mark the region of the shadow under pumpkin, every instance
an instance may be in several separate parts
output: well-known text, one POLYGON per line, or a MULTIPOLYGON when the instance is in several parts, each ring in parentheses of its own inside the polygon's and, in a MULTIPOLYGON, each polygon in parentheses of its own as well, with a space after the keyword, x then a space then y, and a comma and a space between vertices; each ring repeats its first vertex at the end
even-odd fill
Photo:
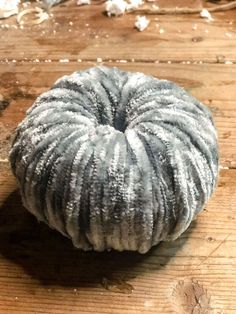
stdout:
MULTIPOLYGON (((23 207, 18 191, 14 191, 5 201, 0 210, 0 253, 6 258, 21 266, 28 275, 35 279, 39 280, 41 284, 46 286, 55 285, 77 288, 82 287, 103 287, 109 290, 108 284, 113 280, 117 281, 121 280, 125 282, 149 271, 157 271, 163 267, 168 263, 169 259, 174 257, 175 253, 182 247, 188 238, 192 228, 177 240, 172 242, 164 242, 153 248, 145 255, 134 252, 119 252, 113 251, 100 253, 94 252, 84 252, 73 247, 71 241, 42 223, 40 223, 29 213, 23 207)), ((127 285, 124 285, 125 293, 127 292, 127 285)), ((114 292, 122 292, 122 285, 120 290, 114 292)))

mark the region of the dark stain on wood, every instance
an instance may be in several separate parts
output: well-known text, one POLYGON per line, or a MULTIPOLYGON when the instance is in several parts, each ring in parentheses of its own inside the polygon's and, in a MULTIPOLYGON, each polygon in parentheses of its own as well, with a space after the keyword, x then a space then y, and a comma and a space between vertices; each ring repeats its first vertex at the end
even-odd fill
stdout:
POLYGON ((186 79, 181 77, 176 78, 178 79, 168 76, 166 76, 162 78, 172 81, 176 81, 176 83, 183 87, 188 91, 191 89, 195 88, 199 88, 203 86, 204 84, 202 82, 194 80, 190 78, 186 79))
POLYGON ((2 115, 4 110, 10 105, 10 99, 7 99, 9 98, 0 93, 0 116, 2 115))
POLYGON ((13 72, 5 72, 0 74, 0 83, 1 88, 4 87, 11 87, 13 83, 15 85, 16 80, 17 82, 16 74, 13 72))
POLYGON ((228 132, 224 132, 222 135, 223 140, 224 139, 228 139, 231 135, 232 132, 230 131, 226 131, 228 132))
POLYGON ((199 42, 203 41, 203 37, 201 36, 197 36, 192 38, 192 42, 199 42))
POLYGON ((0 116, 1 116, 3 111, 8 107, 10 103, 9 100, 4 99, 0 93, 0 116))
POLYGON ((121 279, 109 279, 105 277, 103 277, 101 283, 103 287, 107 290, 117 293, 130 294, 132 293, 134 289, 132 285, 121 279))

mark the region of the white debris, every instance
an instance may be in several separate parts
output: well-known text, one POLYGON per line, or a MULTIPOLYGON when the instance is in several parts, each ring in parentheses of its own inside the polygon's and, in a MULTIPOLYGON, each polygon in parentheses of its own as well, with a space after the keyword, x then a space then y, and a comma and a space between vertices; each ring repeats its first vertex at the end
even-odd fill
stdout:
POLYGON ((101 57, 100 59, 98 56, 97 61, 98 62, 102 62, 103 61, 101 57))
POLYGON ((229 169, 229 167, 220 165, 219 168, 220 169, 229 169))
POLYGON ((5 18, 10 17, 10 16, 18 13, 18 6, 20 2, 20 0, 0 0, 0 18, 5 18))
POLYGON ((159 31, 160 34, 163 34, 164 33, 164 29, 161 28, 159 31))
POLYGON ((207 19, 209 21, 213 21, 214 20, 211 15, 210 12, 206 9, 202 9, 201 13, 200 11, 200 16, 203 18, 207 19))
POLYGON ((137 16, 136 19, 135 23, 135 27, 140 31, 144 31, 142 30, 146 29, 150 22, 146 17, 147 16, 137 16))
POLYGON ((105 4, 105 9, 109 17, 113 15, 117 16, 120 15, 124 14, 128 4, 123 0, 107 0, 105 4))
POLYGON ((192 29, 193 30, 197 30, 197 24, 193 24, 192 29))
POLYGON ((80 5, 78 6, 83 5, 90 5, 91 3, 91 1, 89 0, 78 0, 77 3, 77 5, 80 5))
POLYGON ((129 10, 136 9, 143 4, 143 1, 141 0, 130 0, 128 4, 127 5, 126 11, 127 10, 129 10))
POLYGON ((143 0, 128 0, 128 2, 123 0, 108 0, 107 2, 106 0, 105 8, 108 16, 114 15, 116 16, 124 14, 125 12, 131 10, 136 9, 143 4, 143 0))
POLYGON ((234 63, 233 62, 228 60, 226 60, 225 63, 226 65, 230 65, 234 63))
POLYGON ((232 34, 228 32, 226 32, 225 35, 226 36, 230 38, 232 37, 232 34))
POLYGON ((154 4, 152 6, 153 11, 154 10, 159 10, 159 6, 158 6, 154 4))
POLYGON ((41 23, 49 18, 49 16, 48 12, 41 7, 33 7, 35 8, 31 8, 25 9, 20 11, 16 19, 18 24, 21 25, 25 23, 24 18, 26 15, 33 14, 35 17, 35 19, 30 22, 35 25, 36 25, 41 23))
POLYGON ((59 62, 64 63, 70 62, 69 61, 69 59, 59 59, 59 62))

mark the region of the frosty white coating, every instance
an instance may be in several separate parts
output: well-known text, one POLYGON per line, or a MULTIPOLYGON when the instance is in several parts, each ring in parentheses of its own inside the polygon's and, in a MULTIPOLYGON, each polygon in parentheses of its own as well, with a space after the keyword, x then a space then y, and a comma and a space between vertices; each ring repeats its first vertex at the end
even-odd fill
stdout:
POLYGON ((80 249, 101 251, 109 249, 121 250, 136 250, 143 254, 160 241, 175 239, 185 231, 195 216, 200 212, 212 193, 218 176, 218 153, 217 136, 210 111, 206 107, 171 81, 161 80, 139 73, 124 72, 118 69, 99 66, 60 78, 51 89, 41 95, 27 112, 27 116, 17 128, 16 135, 10 154, 10 159, 13 172, 18 180, 24 206, 40 220, 72 239, 74 245, 80 249))

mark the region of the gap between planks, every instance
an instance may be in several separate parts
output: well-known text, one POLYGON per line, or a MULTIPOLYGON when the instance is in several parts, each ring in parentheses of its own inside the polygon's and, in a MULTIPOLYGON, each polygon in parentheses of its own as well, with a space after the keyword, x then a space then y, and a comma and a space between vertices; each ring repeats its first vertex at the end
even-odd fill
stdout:
POLYGON ((177 60, 164 60, 148 59, 150 60, 142 59, 137 59, 132 58, 126 59, 119 59, 105 58, 103 59, 99 57, 95 59, 93 58, 83 58, 85 59, 76 58, 66 59, 68 58, 54 59, 47 58, 41 59, 29 59, 25 58, 21 59, 0 59, 0 65, 19 65, 38 64, 42 63, 48 64, 61 63, 65 64, 72 63, 96 63, 96 65, 101 65, 105 63, 109 64, 111 63, 116 65, 123 64, 134 64, 132 63, 140 64, 138 63, 145 64, 161 64, 165 65, 169 64, 178 65, 208 65, 222 65, 229 66, 236 65, 236 61, 220 60, 212 60, 204 61, 206 60, 201 61, 177 60))

